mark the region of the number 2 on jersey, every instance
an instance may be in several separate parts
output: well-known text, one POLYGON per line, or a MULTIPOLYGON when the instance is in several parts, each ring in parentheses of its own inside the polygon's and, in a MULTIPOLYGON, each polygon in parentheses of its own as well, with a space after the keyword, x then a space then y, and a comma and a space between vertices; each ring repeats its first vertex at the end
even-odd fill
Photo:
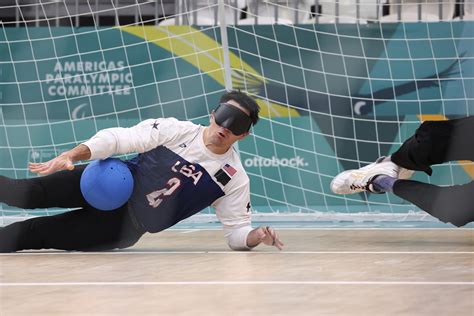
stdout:
POLYGON ((151 207, 155 208, 159 206, 163 200, 165 198, 173 194, 176 189, 180 186, 181 182, 179 178, 174 177, 170 179, 169 179, 167 183, 167 186, 159 190, 150 193, 146 196, 151 207))

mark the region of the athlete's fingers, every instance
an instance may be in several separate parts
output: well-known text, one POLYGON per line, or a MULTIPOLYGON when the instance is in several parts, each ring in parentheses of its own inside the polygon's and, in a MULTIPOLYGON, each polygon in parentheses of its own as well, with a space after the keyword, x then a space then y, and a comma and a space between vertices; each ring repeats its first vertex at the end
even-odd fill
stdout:
POLYGON ((33 166, 32 167, 32 168, 39 171, 39 170, 43 170, 49 168, 51 164, 48 162, 44 163, 43 163, 33 166))
POLYGON ((47 167, 39 171, 39 175, 40 174, 44 175, 49 174, 66 169, 66 167, 63 163, 59 163, 56 161, 51 161, 50 163, 45 166, 47 167))
POLYGON ((55 158, 46 162, 40 163, 34 163, 30 162, 29 167, 30 171, 39 174, 44 175, 52 173, 63 170, 74 170, 74 165, 69 158, 65 158, 61 156, 55 158))
POLYGON ((36 169, 44 165, 44 163, 37 163, 29 162, 28 166, 31 168, 35 168, 36 169))
POLYGON ((33 173, 37 173, 47 168, 47 166, 46 165, 41 163, 42 164, 36 164, 34 165, 30 164, 29 167, 30 171, 35 172, 33 173))
POLYGON ((275 242, 274 246, 278 248, 280 250, 282 250, 284 245, 284 243, 280 240, 278 236, 276 236, 275 241, 275 242))
POLYGON ((270 226, 266 226, 265 229, 266 232, 271 239, 271 243, 269 245, 275 246, 276 247, 280 250, 282 250, 284 245, 282 241, 279 239, 278 235, 275 230, 271 227, 270 226))
POLYGON ((44 175, 45 174, 51 173, 52 169, 54 169, 54 165, 49 163, 45 163, 40 165, 30 167, 30 171, 34 172, 35 173, 44 175))

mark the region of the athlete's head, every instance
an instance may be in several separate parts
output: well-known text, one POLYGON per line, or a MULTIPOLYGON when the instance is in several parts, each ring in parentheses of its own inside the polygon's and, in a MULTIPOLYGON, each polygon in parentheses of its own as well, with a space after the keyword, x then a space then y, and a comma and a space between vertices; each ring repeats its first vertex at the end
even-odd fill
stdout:
POLYGON ((210 145, 213 149, 217 149, 218 152, 225 152, 235 142, 242 139, 249 134, 250 127, 256 124, 258 120, 259 105, 251 97, 239 91, 232 91, 225 94, 220 98, 220 102, 216 109, 211 113, 210 124, 206 137, 206 145, 210 145))
POLYGON ((248 111, 247 115, 249 116, 253 126, 257 123, 259 119, 259 112, 260 108, 255 100, 246 94, 242 92, 234 90, 225 94, 221 96, 219 103, 226 103, 231 100, 233 100, 248 111))

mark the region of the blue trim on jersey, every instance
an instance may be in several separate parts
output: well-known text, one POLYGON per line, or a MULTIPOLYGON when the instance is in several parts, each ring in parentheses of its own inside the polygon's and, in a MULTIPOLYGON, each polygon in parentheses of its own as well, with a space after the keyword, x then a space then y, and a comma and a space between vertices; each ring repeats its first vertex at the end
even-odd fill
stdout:
POLYGON ((139 155, 127 162, 134 178, 134 190, 128 204, 135 217, 147 232, 158 232, 174 225, 180 221, 197 213, 201 210, 211 205, 215 200, 224 195, 223 191, 202 166, 198 164, 192 164, 164 146, 160 146, 152 150, 139 155))

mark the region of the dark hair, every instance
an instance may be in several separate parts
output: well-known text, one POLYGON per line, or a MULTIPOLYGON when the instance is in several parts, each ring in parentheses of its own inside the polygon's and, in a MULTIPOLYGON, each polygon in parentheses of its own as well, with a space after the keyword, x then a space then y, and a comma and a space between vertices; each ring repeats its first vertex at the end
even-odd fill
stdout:
POLYGON ((259 112, 260 108, 256 101, 251 97, 244 93, 236 90, 233 90, 221 96, 219 103, 225 103, 229 101, 229 100, 233 100, 243 107, 249 111, 250 115, 249 115, 253 125, 255 125, 259 119, 259 112))

